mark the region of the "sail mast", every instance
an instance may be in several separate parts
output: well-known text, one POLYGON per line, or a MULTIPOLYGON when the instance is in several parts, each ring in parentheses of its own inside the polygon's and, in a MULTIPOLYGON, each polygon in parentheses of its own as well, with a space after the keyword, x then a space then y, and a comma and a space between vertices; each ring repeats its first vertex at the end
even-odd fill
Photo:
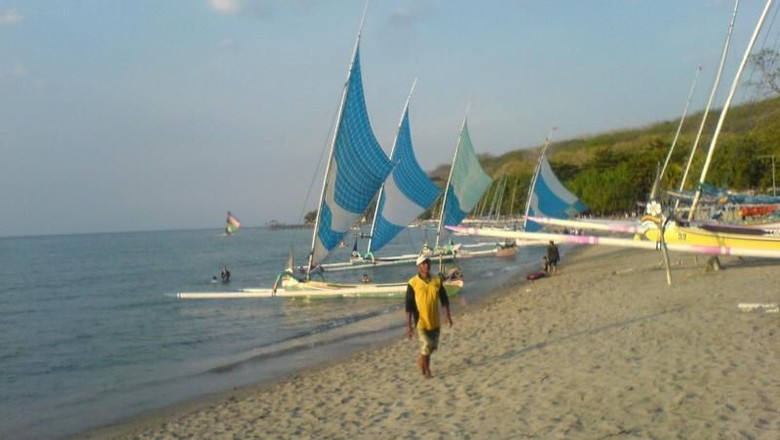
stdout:
MULTIPOLYGON (((385 189, 384 183, 378 195, 375 208, 367 249, 367 255, 372 254, 372 244, 380 208, 380 204, 384 195, 385 189)), ((415 78, 412 85, 399 121, 396 136, 396 141, 401 130, 404 119, 407 113, 411 98, 417 82, 417 78, 415 78)), ((390 157, 393 158, 397 144, 395 141, 391 150, 390 157)))
POLYGON ((509 213, 510 219, 514 219, 514 205, 516 193, 517 188, 519 184, 519 179, 518 177, 513 188, 510 205, 509 213))
MULTIPOLYGON (((717 91, 725 64, 735 21, 739 4, 739 0, 735 0, 735 4, 734 9, 727 33, 721 58, 720 63, 712 89, 695 139, 680 183, 679 190, 683 191, 691 165, 703 131, 705 126, 706 120, 717 91)), ((675 204, 675 210, 679 205, 679 199, 675 204)))
POLYGON ((706 159, 688 216, 688 221, 692 221, 701 195, 701 187, 705 180, 712 158, 717 141, 730 105, 739 84, 740 77, 749 58, 751 52, 773 0, 767 0, 765 7, 757 23, 748 45, 745 51, 737 72, 734 79, 728 96, 720 115, 715 132, 711 141, 706 159))
POLYGON ((660 185, 671 157, 674 150, 683 126, 696 85, 700 73, 702 68, 698 65, 695 77, 688 96, 684 109, 683 114, 681 118, 675 135, 668 154, 658 176, 652 188, 650 196, 650 201, 655 199, 660 185))
MULTIPOLYGON (((333 161, 336 141, 336 131, 332 135, 329 155, 325 171, 313 232, 306 273, 306 278, 310 279, 310 272, 313 267, 315 248, 317 240, 317 235, 320 225, 322 209, 328 184, 328 178, 333 161)), ((335 125, 336 129, 340 126, 344 111, 344 105, 346 101, 350 83, 353 67, 357 56, 364 23, 368 7, 368 0, 365 5, 352 55, 351 61, 348 70, 341 101, 339 105, 338 118, 335 125)))
POLYGON ((526 231, 527 219, 531 205, 533 195, 536 183, 541 167, 542 160, 551 141, 553 132, 558 128, 556 127, 551 127, 549 131, 536 165, 530 186, 528 191, 525 209, 523 217, 523 222, 522 229, 526 231))
POLYGON ((434 249, 439 247, 441 234, 444 222, 446 202, 448 196, 455 163, 458 156, 462 136, 466 127, 468 114, 470 108, 471 102, 469 101, 463 121, 459 137, 456 146, 450 170, 446 184, 444 194, 442 200, 439 220, 438 224, 434 249))

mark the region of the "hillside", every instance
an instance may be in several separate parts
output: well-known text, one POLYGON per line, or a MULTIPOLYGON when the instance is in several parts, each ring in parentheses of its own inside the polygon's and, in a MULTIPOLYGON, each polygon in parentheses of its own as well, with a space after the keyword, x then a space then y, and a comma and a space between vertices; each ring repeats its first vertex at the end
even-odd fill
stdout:
MULTIPOLYGON (((664 121, 640 128, 621 130, 585 137, 553 142, 548 151, 550 162, 561 181, 597 214, 635 210, 636 202, 646 200, 656 173, 667 157, 679 122, 678 120, 664 121)), ((706 181, 714 185, 742 191, 771 192, 773 172, 772 157, 780 161, 780 98, 769 99, 731 108, 724 123, 706 181)), ((507 177, 502 212, 507 213, 512 205, 515 211, 524 205, 531 174, 539 153, 539 147, 528 150, 515 150, 499 156, 481 155, 480 161, 484 169, 497 181, 502 175, 507 177)), ((663 188, 678 188, 702 119, 702 112, 687 116, 663 180, 663 188)), ((698 181, 720 113, 718 109, 710 112, 695 154, 686 183, 686 189, 692 189, 698 181)), ((449 165, 441 165, 429 174, 443 187, 449 171, 449 165)), ((486 196, 492 199, 495 192, 492 188, 486 196)))

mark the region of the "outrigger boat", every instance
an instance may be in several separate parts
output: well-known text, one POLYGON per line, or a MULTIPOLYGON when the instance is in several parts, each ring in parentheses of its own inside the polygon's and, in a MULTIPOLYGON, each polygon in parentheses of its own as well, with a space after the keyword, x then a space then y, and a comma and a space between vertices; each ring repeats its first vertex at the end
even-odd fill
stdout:
MULTIPOLYGON (((182 292, 174 296, 184 299, 243 298, 272 297, 378 297, 401 296, 405 294, 408 283, 376 284, 372 283, 348 284, 313 280, 312 275, 318 272, 329 253, 339 245, 365 211, 393 168, 393 164, 385 154, 376 139, 370 124, 364 98, 359 52, 361 32, 359 31, 342 96, 336 128, 331 141, 330 153, 323 183, 307 265, 303 269, 302 276, 298 276, 289 257, 286 269, 279 275, 272 289, 246 289, 236 292, 182 292)), ((462 277, 451 277, 444 282, 449 294, 458 293, 463 285, 462 277)), ((365 11, 360 27, 361 31, 365 15, 365 11)))
MULTIPOLYGON (((361 284, 332 283, 320 281, 309 281, 301 282, 291 278, 285 282, 283 289, 259 289, 250 288, 232 292, 186 292, 176 293, 176 297, 182 299, 227 299, 280 297, 299 298, 336 298, 343 297, 380 298, 399 298, 406 294, 407 283, 371 284, 372 283, 361 284)), ((450 279, 444 283, 448 296, 458 295, 464 284, 463 279, 450 279)))

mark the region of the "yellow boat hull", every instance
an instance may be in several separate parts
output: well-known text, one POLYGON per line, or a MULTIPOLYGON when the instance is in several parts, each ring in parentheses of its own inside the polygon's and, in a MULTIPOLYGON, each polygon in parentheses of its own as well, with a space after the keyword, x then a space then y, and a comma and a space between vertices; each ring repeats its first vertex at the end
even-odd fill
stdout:
MULTIPOLYGON (((664 239, 667 244, 680 244, 694 246, 716 247, 736 249, 746 249, 776 251, 780 251, 780 236, 774 235, 757 235, 728 232, 720 232, 707 230, 694 226, 682 226, 671 220, 665 227, 664 239)), ((647 228, 643 235, 646 239, 656 242, 660 240, 660 228, 647 228)))

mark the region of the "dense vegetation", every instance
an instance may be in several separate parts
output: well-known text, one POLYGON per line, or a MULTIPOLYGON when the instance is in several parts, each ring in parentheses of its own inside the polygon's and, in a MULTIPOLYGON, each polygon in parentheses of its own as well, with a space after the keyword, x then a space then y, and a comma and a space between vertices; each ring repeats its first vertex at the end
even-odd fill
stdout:
MULTIPOLYGON (((581 198, 593 213, 606 214, 636 210, 637 204, 646 200, 658 171, 666 159, 679 124, 679 120, 660 122, 643 128, 618 131, 552 143, 547 153, 553 170, 566 187, 581 198)), ((706 180, 710 184, 740 191, 752 190, 758 193, 772 193, 773 160, 780 161, 780 97, 731 108, 721 131, 706 180)), ((516 150, 497 157, 485 155, 480 158, 482 166, 495 179, 494 186, 506 175, 501 207, 503 214, 520 212, 524 207, 532 171, 538 158, 539 148, 531 150, 516 150)), ((687 117, 663 178, 661 188, 678 189, 702 119, 702 112, 687 117)), ((719 114, 717 110, 710 112, 697 147, 684 189, 693 189, 698 182, 719 114)), ((436 181, 445 180, 450 166, 442 165, 431 174, 436 181)), ((484 196, 493 199, 498 191, 494 187, 484 196)))
MULTIPOLYGON (((581 198, 593 214, 602 215, 636 211, 638 206, 647 199, 657 173, 666 159, 679 124, 679 119, 675 121, 664 121, 641 128, 623 130, 586 137, 553 142, 548 149, 548 157, 555 174, 568 189, 581 198)), ((731 108, 721 130, 706 182, 716 186, 738 191, 752 190, 758 193, 771 193, 774 161, 780 166, 780 96, 731 108)), ((500 200, 501 215, 520 214, 524 208, 531 179, 541 146, 529 150, 515 150, 499 156, 482 155, 479 160, 486 172, 494 178, 494 185, 486 193, 474 212, 488 213, 495 200, 500 200)), ((702 112, 687 116, 661 183, 661 188, 678 189, 703 116, 702 112)), ((699 179, 720 111, 715 109, 709 115, 696 149, 684 189, 694 189, 699 179)), ((449 163, 436 168, 429 174, 441 187, 445 185, 449 171, 449 163)), ((420 216, 427 219, 433 216, 438 203, 420 216)), ((306 222, 313 222, 317 211, 312 211, 306 214, 306 222)), ((370 217, 373 213, 373 206, 366 211, 370 217)))
MULTIPOLYGON (((647 200, 657 175, 666 161, 679 124, 679 120, 656 123, 643 128, 629 129, 551 143, 547 153, 551 166, 562 183, 585 203, 593 214, 604 215, 634 211, 647 200)), ((775 162, 780 160, 780 52, 773 49, 764 49, 750 57, 755 76, 747 83, 754 91, 771 98, 731 108, 722 127, 705 182, 712 185, 737 191, 752 191, 756 193, 772 193, 775 185, 775 162)), ((484 169, 494 178, 494 182, 474 211, 478 214, 500 212, 502 216, 520 214, 524 209, 532 174, 539 156, 540 146, 530 150, 517 150, 498 156, 482 155, 479 160, 484 169)), ((691 163, 683 189, 696 189, 721 110, 712 110, 701 130, 702 113, 687 115, 660 184, 660 189, 679 189, 686 166, 691 163)), ((443 188, 450 169, 447 164, 438 167, 429 175, 443 188)), ((420 218, 432 218, 438 202, 420 218)), ((306 214, 307 223, 315 220, 316 210, 306 214)), ((369 217, 373 212, 373 206, 368 209, 369 217)))

